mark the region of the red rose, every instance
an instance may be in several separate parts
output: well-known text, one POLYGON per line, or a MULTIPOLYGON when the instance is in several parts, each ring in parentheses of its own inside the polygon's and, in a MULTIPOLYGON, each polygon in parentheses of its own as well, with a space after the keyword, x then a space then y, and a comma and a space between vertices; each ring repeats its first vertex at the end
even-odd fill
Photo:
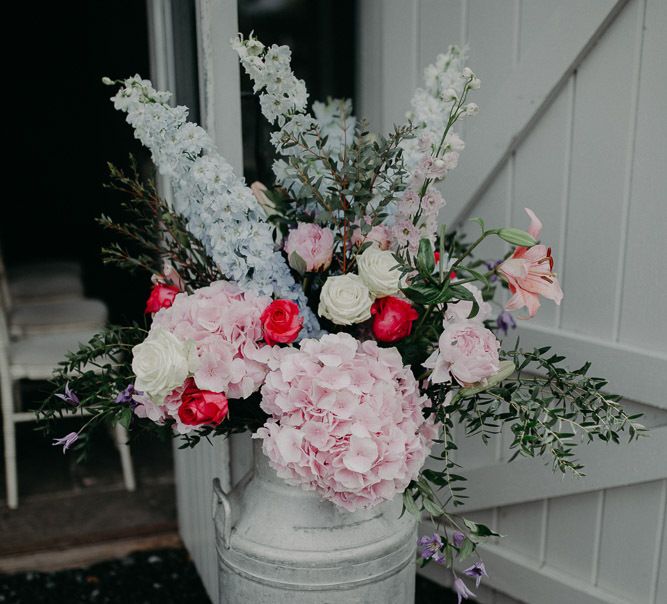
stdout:
POLYGON ((153 286, 153 288, 147 301, 145 311, 146 314, 158 312, 161 308, 168 308, 172 306, 175 297, 180 291, 176 286, 159 283, 153 286))
POLYGON ((297 337, 303 325, 304 318, 299 315, 299 309, 296 303, 289 300, 280 299, 274 301, 265 309, 260 318, 263 325, 264 335, 264 339, 267 344, 272 345, 279 343, 287 344, 293 342, 297 337))
POLYGON ((371 313, 374 317, 372 329, 376 339, 381 342, 389 343, 393 343, 402 339, 410 335, 413 321, 417 319, 419 315, 409 302, 392 296, 387 296, 376 300, 371 307, 371 313))
POLYGON ((197 388, 193 379, 189 378, 185 383, 186 387, 181 396, 181 404, 178 410, 179 417, 184 424, 196 426, 206 424, 215 426, 221 423, 228 414, 228 399, 224 394, 210 391, 197 388))

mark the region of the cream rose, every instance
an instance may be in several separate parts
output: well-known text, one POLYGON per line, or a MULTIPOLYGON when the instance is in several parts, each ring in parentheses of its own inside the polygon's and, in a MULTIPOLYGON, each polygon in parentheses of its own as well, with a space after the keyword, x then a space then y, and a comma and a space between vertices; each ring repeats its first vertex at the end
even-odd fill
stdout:
POLYGON ((357 259, 358 271, 360 277, 371 293, 379 297, 383 297, 396 294, 399 290, 401 286, 401 273, 400 269, 396 268, 397 262, 391 251, 386 250, 382 250, 373 245, 366 249, 357 259))
POLYGON ((145 341, 133 348, 132 368, 136 378, 135 383, 136 389, 145 392, 153 398, 162 398, 168 394, 174 389, 183 384, 189 373, 189 346, 171 333, 161 328, 151 329, 151 331, 145 341))
POLYGON ((362 322, 371 318, 371 308, 374 298, 369 290, 359 276, 352 274, 328 277, 321 291, 318 314, 339 325, 349 325, 362 322))

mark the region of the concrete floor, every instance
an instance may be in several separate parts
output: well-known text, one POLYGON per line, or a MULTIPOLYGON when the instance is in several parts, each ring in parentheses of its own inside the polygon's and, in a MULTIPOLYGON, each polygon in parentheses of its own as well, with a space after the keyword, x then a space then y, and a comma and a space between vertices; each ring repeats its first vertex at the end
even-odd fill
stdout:
MULTIPOLYGON (((110 437, 103 433, 95 441, 89 457, 85 463, 77 464, 72 453, 63 455, 61 449, 53 447, 49 438, 35 429, 36 424, 17 425, 17 449, 19 484, 19 509, 9 510, 4 499, 4 463, 0 478, 2 498, 0 503, 0 570, 16 565, 16 559, 38 553, 55 552, 107 543, 112 546, 114 541, 174 536, 176 529, 176 515, 171 442, 159 441, 146 435, 130 445, 137 479, 137 490, 130 494, 123 487, 119 457, 110 437)), ((58 434, 75 430, 80 420, 71 419, 58 421, 58 434)))

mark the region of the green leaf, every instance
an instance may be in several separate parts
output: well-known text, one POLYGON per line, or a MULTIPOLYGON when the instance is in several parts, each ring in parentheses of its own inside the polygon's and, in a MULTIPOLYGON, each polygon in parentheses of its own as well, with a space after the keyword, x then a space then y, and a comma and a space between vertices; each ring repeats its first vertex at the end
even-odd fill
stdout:
POLYGON ((513 374, 515 370, 515 365, 513 361, 510 360, 500 361, 500 370, 487 379, 486 383, 459 389, 459 398, 466 398, 485 391, 495 386, 513 374))
POLYGON ((295 250, 289 256, 289 265, 296 271, 301 275, 305 274, 307 270, 307 265, 305 261, 295 250))
POLYGON ((435 269, 435 264, 433 247, 431 241, 428 239, 424 238, 420 240, 417 258, 417 267, 421 272, 427 276, 432 275, 435 269))
POLYGON ((460 560, 464 560, 470 556, 474 552, 475 548, 475 544, 470 538, 466 538, 463 542, 459 549, 459 554, 458 556, 460 560))
POLYGON ((485 224, 482 218, 480 217, 474 217, 470 219, 470 221, 475 222, 479 225, 482 232, 485 232, 485 224))
POLYGON ((528 247, 536 245, 537 241, 529 234, 525 231, 515 228, 501 228, 497 233, 500 238, 513 245, 528 247))
POLYGON ((424 305, 436 303, 440 303, 443 291, 434 286, 422 284, 416 284, 402 289, 403 292, 409 299, 418 304, 424 305))
POLYGON ((403 504, 406 510, 411 514, 418 516, 420 511, 420 510, 413 498, 411 492, 407 489, 403 494, 403 504))

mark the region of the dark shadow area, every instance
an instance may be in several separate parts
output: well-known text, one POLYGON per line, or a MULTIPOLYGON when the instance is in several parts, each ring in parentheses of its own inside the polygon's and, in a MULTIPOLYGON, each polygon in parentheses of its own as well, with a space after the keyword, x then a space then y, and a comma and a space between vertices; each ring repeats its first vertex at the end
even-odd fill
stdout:
POLYGON ((118 197, 102 187, 107 179, 107 161, 127 167, 130 152, 144 164, 147 157, 121 114, 115 111, 109 99, 113 90, 100 82, 103 75, 121 79, 138 72, 148 78, 149 65, 145 3, 134 0, 119 0, 111 3, 94 0, 89 2, 47 3, 40 7, 40 18, 34 19, 34 7, 27 3, 13 3, 7 22, 20 27, 30 22, 29 47, 8 63, 9 77, 14 92, 10 126, 15 144, 10 160, 10 192, 3 202, 0 217, 0 241, 8 267, 38 259, 70 258, 83 264, 86 295, 102 299, 109 305, 112 321, 140 316, 149 286, 147 280, 104 266, 100 257, 100 249, 108 237, 93 221, 101 214, 118 215, 118 197))

